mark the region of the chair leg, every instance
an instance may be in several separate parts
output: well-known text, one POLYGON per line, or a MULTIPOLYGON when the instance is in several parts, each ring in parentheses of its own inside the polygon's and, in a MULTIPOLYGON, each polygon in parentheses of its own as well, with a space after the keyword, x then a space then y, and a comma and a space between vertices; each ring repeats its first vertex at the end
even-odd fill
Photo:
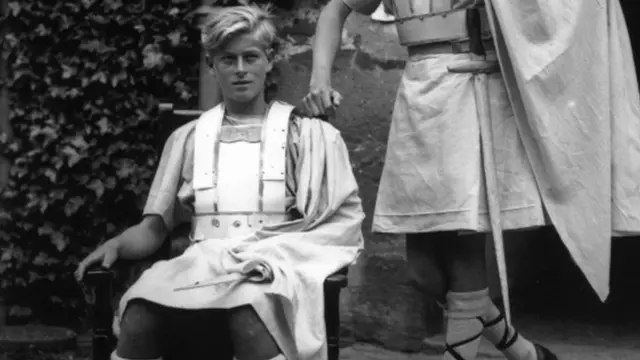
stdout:
POLYGON ((337 286, 327 286, 325 289, 325 321, 327 336, 327 342, 328 360, 339 360, 340 344, 340 319, 339 308, 341 287, 337 286))
POLYGON ((115 339, 112 332, 113 309, 111 303, 113 296, 112 292, 113 274, 107 271, 101 272, 96 271, 90 278, 89 285, 93 287, 95 291, 95 303, 92 310, 94 324, 92 338, 92 360, 110 360, 111 354, 115 347, 115 339))

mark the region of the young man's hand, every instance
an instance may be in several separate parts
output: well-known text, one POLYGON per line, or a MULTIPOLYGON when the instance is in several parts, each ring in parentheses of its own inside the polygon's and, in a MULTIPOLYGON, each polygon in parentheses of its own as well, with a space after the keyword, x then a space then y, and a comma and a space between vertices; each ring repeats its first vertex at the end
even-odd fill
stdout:
POLYGON ((120 246, 121 247, 119 238, 117 237, 106 242, 91 253, 83 260, 78 265, 75 275, 77 281, 81 281, 85 273, 87 268, 96 263, 101 262, 102 267, 109 268, 118 258, 120 246))

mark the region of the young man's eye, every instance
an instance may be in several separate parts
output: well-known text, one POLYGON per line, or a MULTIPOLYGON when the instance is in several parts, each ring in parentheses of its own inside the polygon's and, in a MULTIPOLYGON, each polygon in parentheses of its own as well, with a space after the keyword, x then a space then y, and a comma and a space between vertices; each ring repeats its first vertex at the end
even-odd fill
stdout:
POLYGON ((225 65, 229 65, 233 63, 234 59, 232 56, 222 56, 218 58, 221 63, 225 65))

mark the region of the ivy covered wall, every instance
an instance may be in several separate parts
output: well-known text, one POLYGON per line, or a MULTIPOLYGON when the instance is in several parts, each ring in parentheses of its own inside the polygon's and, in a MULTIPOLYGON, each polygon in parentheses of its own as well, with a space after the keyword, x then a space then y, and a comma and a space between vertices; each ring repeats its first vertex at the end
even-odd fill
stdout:
POLYGON ((153 148, 154 118, 158 101, 170 101, 186 106, 197 106, 198 69, 199 61, 198 33, 186 16, 200 4, 186 0, 129 1, 118 0, 44 1, 9 1, 8 31, 3 40, 3 50, 9 66, 10 121, 14 139, 0 138, 0 150, 12 163, 8 185, 0 195, 0 288, 5 301, 11 305, 10 317, 57 322, 78 313, 83 297, 71 274, 78 260, 99 243, 140 219, 140 208, 155 170, 156 154, 153 148))

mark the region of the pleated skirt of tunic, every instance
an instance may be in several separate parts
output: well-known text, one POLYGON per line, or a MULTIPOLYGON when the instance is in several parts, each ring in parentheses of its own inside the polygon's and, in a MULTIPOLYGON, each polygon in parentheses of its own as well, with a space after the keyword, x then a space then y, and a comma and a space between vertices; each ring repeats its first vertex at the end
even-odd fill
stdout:
MULTIPOLYGON (((441 54, 410 58, 403 73, 393 113, 384 167, 379 187, 372 231, 387 233, 414 233, 444 231, 467 231, 490 232, 490 222, 488 216, 479 124, 472 75, 450 73, 446 68, 478 57, 472 54, 441 54)), ((491 141, 498 174, 499 199, 504 230, 523 229, 543 226, 548 223, 533 173, 519 134, 501 74, 489 74, 489 97, 491 101, 491 141)), ((488 58, 495 58, 495 54, 489 54, 488 58)))

